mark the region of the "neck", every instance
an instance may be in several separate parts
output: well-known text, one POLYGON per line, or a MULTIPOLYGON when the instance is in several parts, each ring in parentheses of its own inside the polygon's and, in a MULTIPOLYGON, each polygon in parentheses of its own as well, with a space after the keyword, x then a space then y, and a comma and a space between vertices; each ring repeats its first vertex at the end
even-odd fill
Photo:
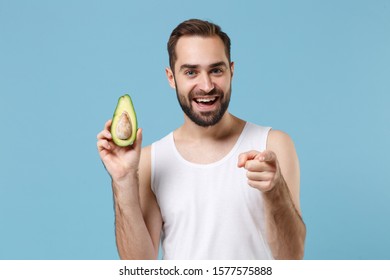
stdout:
POLYGON ((181 139, 202 140, 217 140, 227 138, 233 134, 240 132, 245 124, 244 121, 226 112, 220 121, 216 124, 212 126, 207 127, 203 127, 198 125, 193 122, 185 115, 185 119, 184 124, 175 131, 176 137, 180 137, 181 139))

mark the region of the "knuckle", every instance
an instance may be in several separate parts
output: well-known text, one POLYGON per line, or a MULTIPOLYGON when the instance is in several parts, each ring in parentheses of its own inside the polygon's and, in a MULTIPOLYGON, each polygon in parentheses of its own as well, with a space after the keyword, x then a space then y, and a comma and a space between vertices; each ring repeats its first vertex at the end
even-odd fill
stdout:
POLYGON ((99 148, 104 146, 103 140, 99 140, 98 142, 97 140, 97 147, 99 148))
POLYGON ((253 174, 254 176, 253 172, 249 171, 247 171, 246 175, 248 179, 253 180, 254 178, 254 177, 253 174))
POLYGON ((253 171, 256 165, 255 163, 257 163, 253 160, 248 160, 246 164, 247 169, 251 171, 253 171))
POLYGON ((249 186, 254 188, 255 186, 255 182, 249 179, 247 182, 247 183, 249 186))

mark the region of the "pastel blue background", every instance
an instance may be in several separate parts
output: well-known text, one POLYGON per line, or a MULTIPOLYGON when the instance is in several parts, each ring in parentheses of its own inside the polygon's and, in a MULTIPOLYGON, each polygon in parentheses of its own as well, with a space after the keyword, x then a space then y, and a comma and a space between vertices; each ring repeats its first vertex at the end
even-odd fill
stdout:
POLYGON ((172 29, 183 20, 194 17, 211 20, 222 26, 232 39, 232 58, 236 64, 230 111, 241 118, 286 131, 294 139, 301 163, 301 200, 304 219, 308 228, 305 259, 390 259, 390 148, 389 109, 390 97, 390 2, 382 0, 352 1, 171 1, 42 1, 0 0, 0 118, 1 122, 0 153, 0 259, 117 259, 114 235, 114 221, 110 180, 101 163, 96 148, 96 135, 111 116, 120 95, 130 92, 136 107, 140 126, 144 129, 144 145, 150 144, 181 124, 182 114, 173 91, 166 81, 164 69, 168 64, 166 42, 172 29))

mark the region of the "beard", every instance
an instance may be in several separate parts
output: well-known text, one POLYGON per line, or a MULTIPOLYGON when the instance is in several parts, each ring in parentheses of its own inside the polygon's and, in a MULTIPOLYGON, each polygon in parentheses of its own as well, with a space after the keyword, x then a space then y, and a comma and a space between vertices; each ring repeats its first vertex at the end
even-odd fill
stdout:
POLYGON ((231 85, 229 89, 225 94, 221 89, 215 87, 213 90, 206 94, 201 91, 190 91, 187 97, 179 93, 176 85, 176 93, 178 101, 183 111, 188 117, 192 121, 196 124, 203 127, 207 127, 212 126, 216 124, 220 121, 227 110, 230 102, 231 90, 231 85), (219 102, 219 105, 216 110, 203 112, 196 112, 192 105, 192 101, 196 98, 205 97, 209 96, 216 96, 219 98, 214 102, 219 102))

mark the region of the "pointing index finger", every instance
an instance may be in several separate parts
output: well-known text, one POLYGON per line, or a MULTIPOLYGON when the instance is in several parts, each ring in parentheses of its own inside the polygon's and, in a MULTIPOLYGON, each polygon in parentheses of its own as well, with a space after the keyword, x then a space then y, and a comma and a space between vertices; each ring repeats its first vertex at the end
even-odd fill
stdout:
POLYGON ((238 158, 238 162, 237 166, 240 167, 244 167, 246 162, 255 158, 260 152, 253 150, 243 153, 241 153, 238 158))

